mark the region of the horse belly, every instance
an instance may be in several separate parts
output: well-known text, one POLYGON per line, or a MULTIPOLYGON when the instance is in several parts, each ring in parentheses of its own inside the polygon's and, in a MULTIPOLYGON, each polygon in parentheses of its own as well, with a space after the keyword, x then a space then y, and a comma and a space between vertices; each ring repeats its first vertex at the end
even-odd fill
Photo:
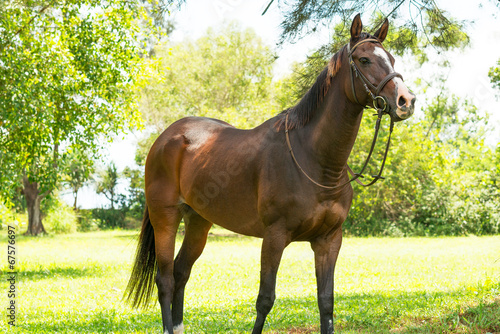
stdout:
POLYGON ((181 173, 180 191, 184 202, 204 218, 215 224, 237 233, 252 236, 263 237, 264 227, 258 215, 257 204, 257 193, 252 164, 245 161, 246 157, 242 157, 238 152, 219 149, 211 149, 210 154, 202 155, 199 150, 192 153, 186 152, 181 173))
POLYGON ((225 185, 209 179, 208 181, 198 183, 183 194, 185 197, 185 202, 196 212, 209 221, 213 223, 236 233, 252 236, 262 237, 264 228, 257 214, 256 206, 257 201, 251 194, 248 188, 231 185, 225 185))

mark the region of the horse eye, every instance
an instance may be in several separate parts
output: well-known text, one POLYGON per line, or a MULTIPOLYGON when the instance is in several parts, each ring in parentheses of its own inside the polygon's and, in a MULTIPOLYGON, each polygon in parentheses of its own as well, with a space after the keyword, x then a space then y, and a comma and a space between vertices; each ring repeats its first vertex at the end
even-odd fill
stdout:
POLYGON ((361 57, 359 60, 361 64, 365 65, 370 63, 370 60, 369 59, 365 57, 361 57))

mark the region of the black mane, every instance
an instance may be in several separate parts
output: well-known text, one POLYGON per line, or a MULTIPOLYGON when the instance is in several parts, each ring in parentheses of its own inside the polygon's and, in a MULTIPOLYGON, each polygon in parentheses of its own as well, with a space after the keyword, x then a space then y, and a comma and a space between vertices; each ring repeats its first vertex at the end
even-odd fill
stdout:
MULTIPOLYGON (((285 128, 285 118, 287 113, 289 114, 287 126, 288 130, 300 128, 306 125, 314 116, 317 110, 327 93, 331 85, 332 79, 338 71, 341 65, 341 61, 343 53, 348 51, 345 45, 333 56, 329 63, 318 76, 316 81, 312 86, 296 105, 281 112, 280 115, 281 116, 275 125, 278 131, 285 128)), ((367 33, 363 32, 360 36, 361 37, 351 42, 356 43, 367 38, 377 38, 367 33)))

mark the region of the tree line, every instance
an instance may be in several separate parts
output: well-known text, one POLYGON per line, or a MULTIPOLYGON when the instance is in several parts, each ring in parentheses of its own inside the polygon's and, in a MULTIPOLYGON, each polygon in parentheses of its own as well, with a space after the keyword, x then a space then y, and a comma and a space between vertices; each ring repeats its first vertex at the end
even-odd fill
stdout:
MULTIPOLYGON (((312 53, 306 61, 294 65, 291 73, 283 78, 273 78, 272 67, 277 55, 253 31, 232 23, 209 31, 197 41, 170 42, 164 33, 173 27, 163 19, 167 2, 76 1, 54 1, 41 6, 37 1, 20 3, 4 1, 1 8, 0 83, 0 128, 1 194, 0 219, 7 217, 14 211, 26 209, 29 217, 28 234, 44 233, 43 216, 52 217, 47 213, 66 212, 68 217, 53 218, 57 222, 78 215, 84 229, 97 220, 101 228, 127 226, 126 219, 139 221, 144 206, 143 169, 146 154, 157 135, 172 122, 184 116, 193 115, 220 118, 240 128, 250 128, 294 104, 309 88, 334 52, 347 41, 346 23, 342 20, 334 26, 334 40, 312 53), (137 145, 136 168, 128 168, 120 174, 112 164, 100 176, 96 191, 105 194, 111 203, 110 207, 76 213, 62 209, 57 197, 58 190, 64 188, 73 191, 76 207, 78 192, 94 174, 104 143, 113 140, 119 132, 143 128, 143 134, 137 145), (126 194, 116 194, 116 183, 120 177, 128 179, 129 187, 126 194)), ((448 235, 498 233, 500 228, 500 145, 494 147, 484 141, 491 132, 488 115, 479 112, 470 100, 450 94, 446 88, 446 78, 441 76, 431 82, 414 84, 423 92, 428 86, 441 87, 438 94, 423 103, 423 115, 397 125, 385 172, 386 180, 368 189, 355 188, 355 199, 345 227, 347 233, 355 235, 448 235)), ((451 17, 431 2, 424 2, 427 7, 419 13, 422 27, 397 24, 392 27, 384 46, 396 55, 413 58, 415 65, 433 61, 440 67, 447 67, 445 53, 467 47, 469 39, 463 22, 451 17)), ((356 171, 364 158, 374 122, 367 109, 359 137, 349 163, 356 171)), ((388 2, 386 12, 376 10, 371 23, 374 28, 389 12, 394 18, 405 1, 388 2)), ((489 76, 493 87, 500 88, 500 63, 492 64, 489 76)), ((297 33, 308 26, 297 23, 297 33)), ((342 7, 343 14, 351 12, 342 7)))

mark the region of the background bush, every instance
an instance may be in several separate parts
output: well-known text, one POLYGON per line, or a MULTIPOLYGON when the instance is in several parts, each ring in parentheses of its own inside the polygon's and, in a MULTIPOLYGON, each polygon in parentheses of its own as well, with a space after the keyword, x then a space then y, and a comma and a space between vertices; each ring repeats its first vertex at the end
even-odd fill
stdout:
POLYGON ((99 228, 103 229, 124 228, 125 226, 126 210, 122 209, 111 209, 97 208, 92 210, 92 216, 96 221, 99 228))
POLYGON ((78 225, 77 230, 80 232, 88 232, 95 231, 99 230, 99 221, 93 217, 92 210, 84 210, 80 209, 77 213, 78 225))
MULTIPOLYGON (((500 145, 494 148, 484 143, 489 133, 488 122, 488 115, 479 115, 475 107, 466 101, 462 101, 452 96, 446 97, 440 96, 440 99, 429 104, 424 117, 399 123, 395 127, 392 143, 384 173, 386 179, 371 187, 365 188, 353 185, 355 193, 352 207, 343 229, 349 234, 361 236, 374 235, 407 236, 465 235, 470 234, 480 235, 500 233, 500 145)), ((360 170, 373 135, 374 119, 366 115, 363 120, 362 128, 349 162, 355 173, 360 170)), ((377 154, 370 163, 371 169, 365 175, 377 174, 381 161, 381 154, 377 154)), ((386 122, 377 146, 378 152, 382 152, 388 135, 386 122)))
POLYGON ((63 233, 72 233, 77 231, 77 217, 75 211, 69 206, 58 201, 54 201, 51 206, 46 217, 42 220, 45 228, 48 233, 62 234, 63 233))

